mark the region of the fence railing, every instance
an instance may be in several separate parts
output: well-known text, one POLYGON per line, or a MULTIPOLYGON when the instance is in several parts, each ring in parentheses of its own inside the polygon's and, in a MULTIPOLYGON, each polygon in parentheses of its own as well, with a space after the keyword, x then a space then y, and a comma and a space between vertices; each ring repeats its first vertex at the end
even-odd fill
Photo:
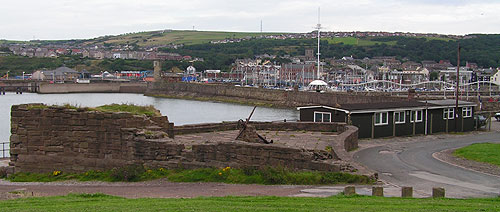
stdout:
POLYGON ((10 142, 0 142, 0 158, 6 158, 10 157, 10 142))

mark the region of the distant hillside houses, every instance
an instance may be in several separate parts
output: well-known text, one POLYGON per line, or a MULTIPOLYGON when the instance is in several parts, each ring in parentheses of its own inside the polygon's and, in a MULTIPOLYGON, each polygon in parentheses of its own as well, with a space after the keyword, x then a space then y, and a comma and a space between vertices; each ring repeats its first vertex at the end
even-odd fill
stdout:
POLYGON ((202 61, 202 58, 193 58, 188 55, 183 56, 177 53, 164 53, 152 51, 132 51, 110 50, 104 50, 88 48, 89 49, 69 48, 68 49, 62 48, 31 47, 27 47, 18 45, 9 46, 9 50, 15 55, 25 56, 30 57, 44 57, 53 58, 58 57, 62 55, 79 55, 83 58, 104 59, 125 59, 148 60, 189 60, 202 61))

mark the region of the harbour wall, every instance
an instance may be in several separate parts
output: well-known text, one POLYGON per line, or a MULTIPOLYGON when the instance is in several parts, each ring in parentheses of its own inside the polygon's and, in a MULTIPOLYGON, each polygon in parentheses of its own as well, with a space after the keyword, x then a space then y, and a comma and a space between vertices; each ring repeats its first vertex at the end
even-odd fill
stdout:
MULTIPOLYGON (((11 160, 9 168, 9 173, 20 172, 38 172, 43 173, 55 171, 74 172, 84 172, 90 170, 103 170, 132 165, 143 165, 149 167, 180 168, 223 167, 227 166, 236 167, 251 167, 280 166, 299 170, 342 171, 353 171, 352 166, 336 159, 335 154, 343 155, 346 150, 333 148, 329 150, 306 150, 277 145, 254 143, 239 141, 190 144, 180 143, 173 138, 169 138, 167 132, 172 131, 172 126, 168 121, 168 117, 155 117, 139 116, 120 112, 116 113, 93 111, 82 108, 76 109, 67 108, 63 106, 48 106, 37 104, 12 105, 11 116, 11 131, 10 146, 11 160)), ((357 130, 351 130, 339 131, 346 129, 345 124, 334 124, 310 123, 308 128, 324 129, 330 131, 337 131, 338 136, 331 136, 336 139, 343 138, 348 138, 357 145, 357 130)), ((303 129, 308 123, 296 123, 289 122, 280 124, 265 123, 257 124, 261 128, 270 128, 277 127, 285 129, 303 129)), ((190 126, 192 133, 206 131, 203 127, 190 126)), ((345 140, 331 140, 344 145, 345 140)), ((184 127, 186 133, 189 127, 184 127)))
POLYGON ((119 83, 111 82, 109 83, 90 83, 86 84, 68 83, 57 84, 41 83, 39 86, 39 93, 47 94, 68 93, 144 93, 147 88, 147 83, 119 83))
POLYGON ((392 97, 384 93, 358 93, 358 94, 343 92, 330 93, 287 91, 248 87, 237 87, 233 85, 219 84, 187 83, 177 82, 160 82, 149 84, 145 95, 173 97, 174 98, 210 99, 214 100, 239 102, 247 104, 263 105, 287 107, 292 107, 304 105, 327 105, 334 106, 338 104, 364 103, 381 102, 389 102, 400 101, 406 99, 401 97, 392 97))

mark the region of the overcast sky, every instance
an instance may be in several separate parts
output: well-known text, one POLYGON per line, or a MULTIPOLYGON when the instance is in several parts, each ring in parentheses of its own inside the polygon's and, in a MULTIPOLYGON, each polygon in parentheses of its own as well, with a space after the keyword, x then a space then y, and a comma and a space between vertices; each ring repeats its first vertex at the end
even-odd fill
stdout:
POLYGON ((392 0, 251 0, 244 1, 240 0, 2 0, 0 6, 0 39, 17 40, 46 39, 67 39, 90 38, 106 35, 114 35, 123 33, 164 29, 191 29, 217 31, 233 31, 256 32, 260 31, 260 21, 263 20, 263 32, 308 32, 313 30, 318 20, 318 7, 321 7, 321 22, 325 31, 373 31, 426 32, 446 34, 500 33, 500 0, 423 0, 419 1, 405 0, 398 1, 392 0))

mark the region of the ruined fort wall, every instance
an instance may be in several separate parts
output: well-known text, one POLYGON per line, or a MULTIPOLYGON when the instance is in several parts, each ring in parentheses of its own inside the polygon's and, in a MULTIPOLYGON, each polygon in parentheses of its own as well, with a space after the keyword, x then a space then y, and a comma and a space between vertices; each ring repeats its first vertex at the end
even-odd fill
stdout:
MULTIPOLYGON (((127 113, 107 113, 82 109, 74 109, 58 106, 28 105, 14 105, 11 112, 11 172, 50 172, 55 170, 69 172, 82 172, 90 170, 103 170, 130 165, 137 164, 153 167, 178 168, 221 167, 230 166, 235 167, 250 166, 254 167, 275 166, 282 166, 295 169, 330 171, 350 170, 350 166, 335 160, 335 153, 324 150, 313 151, 262 144, 248 143, 239 141, 188 145, 176 142, 166 136, 166 127, 170 126, 166 117, 154 117, 138 116, 127 113)), ((305 124, 282 123, 275 126, 285 129, 285 125, 294 126, 300 126, 305 124)), ((339 126, 329 125, 324 129, 336 130, 343 129, 339 126)), ((274 123, 264 123, 256 126, 265 127, 274 126, 274 123)))
MULTIPOLYGON (((249 122, 258 130, 288 131, 308 131, 331 132, 340 133, 345 130, 346 124, 344 123, 332 123, 296 122, 280 122, 276 121, 274 122, 249 122)), ((238 122, 224 122, 220 123, 194 124, 178 126, 174 126, 174 131, 176 135, 198 133, 218 131, 236 130, 239 129, 238 122)))
POLYGON ((221 84, 184 83, 180 82, 167 82, 163 83, 156 83, 150 84, 145 94, 152 95, 164 94, 169 96, 188 97, 227 97, 244 99, 250 102, 255 101, 255 102, 272 103, 273 105, 290 107, 302 105, 328 105, 333 106, 337 104, 363 103, 380 102, 400 101, 402 97, 393 97, 389 96, 384 93, 361 93, 357 94, 351 93, 329 93, 307 92, 288 91, 246 87, 237 87, 233 85, 221 84))

